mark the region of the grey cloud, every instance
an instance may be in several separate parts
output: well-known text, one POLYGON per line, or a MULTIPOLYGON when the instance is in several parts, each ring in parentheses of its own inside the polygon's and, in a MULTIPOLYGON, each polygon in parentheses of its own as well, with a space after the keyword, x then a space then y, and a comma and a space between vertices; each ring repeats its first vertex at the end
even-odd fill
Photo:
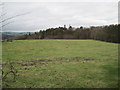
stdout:
POLYGON ((5 7, 3 12, 7 12, 8 13, 4 16, 7 17, 9 17, 14 15, 23 13, 27 12, 31 12, 30 13, 22 16, 17 17, 8 21, 15 21, 2 29, 5 31, 32 31, 54 27, 63 26, 64 24, 69 25, 69 24, 77 27, 82 25, 84 26, 97 25, 101 25, 112 24, 117 23, 117 16, 118 11, 116 10, 117 8, 117 3, 109 2, 88 2, 73 2, 63 2, 59 3, 54 2, 46 3, 27 3, 23 2, 25 3, 5 3, 5 7))

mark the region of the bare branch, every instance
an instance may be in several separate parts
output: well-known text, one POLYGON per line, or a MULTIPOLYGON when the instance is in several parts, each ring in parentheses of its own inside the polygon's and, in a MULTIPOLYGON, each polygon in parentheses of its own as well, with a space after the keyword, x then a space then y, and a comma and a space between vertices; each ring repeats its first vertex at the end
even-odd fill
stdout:
MULTIPOLYGON (((10 22, 8 21, 17 17, 25 15, 30 13, 31 12, 27 12, 19 14, 12 16, 4 18, 3 18, 7 13, 6 12, 1 14, 0 15, 0 20, 1 18, 0 22, 1 26, 0 24, 0 28, 4 27, 9 24, 13 22, 13 21, 10 22), (8 23, 7 24, 7 22, 8 22, 8 23)), ((0 3, 1 8, 3 9, 4 7, 4 3, 0 3)))
POLYGON ((25 15, 31 12, 26 12, 28 13, 24 13, 13 16, 5 19, 0 22, 1 23, 2 23, 9 20, 20 16, 25 15))
POLYGON ((2 28, 7 25, 14 22, 15 21, 10 21, 12 22, 9 22, 1 26, 0 29, 2 26, 2 28))
POLYGON ((1 18, 7 14, 8 13, 3 13, 5 14, 1 14, 0 18, 1 18))

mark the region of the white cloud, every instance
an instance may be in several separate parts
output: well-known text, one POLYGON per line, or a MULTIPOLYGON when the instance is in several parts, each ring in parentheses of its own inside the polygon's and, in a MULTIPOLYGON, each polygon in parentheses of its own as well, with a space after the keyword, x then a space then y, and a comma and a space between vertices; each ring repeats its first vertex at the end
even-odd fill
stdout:
POLYGON ((3 2, 118 2, 120 0, 0 0, 3 2))
POLYGON ((12 23, 3 28, 3 30, 10 30, 17 31, 15 30, 21 31, 25 30, 26 31, 33 31, 39 29, 44 29, 48 28, 53 27, 63 26, 64 24, 69 25, 69 24, 75 26, 81 26, 81 25, 85 26, 98 25, 115 24, 117 23, 118 15, 118 9, 117 11, 118 6, 117 2, 60 2, 62 3, 55 2, 51 2, 31 3, 27 3, 23 2, 25 3, 5 3, 5 5, 4 12, 8 12, 7 13, 6 17, 14 16, 14 15, 23 13, 27 12, 31 12, 30 13, 22 16, 20 16, 10 20, 8 21, 14 21, 14 23, 12 23))

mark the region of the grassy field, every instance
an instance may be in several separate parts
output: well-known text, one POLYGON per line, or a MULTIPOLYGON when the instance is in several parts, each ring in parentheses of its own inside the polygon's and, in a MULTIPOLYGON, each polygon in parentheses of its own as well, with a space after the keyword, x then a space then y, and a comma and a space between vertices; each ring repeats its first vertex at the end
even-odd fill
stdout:
POLYGON ((13 78, 10 74, 8 75, 7 76, 5 80, 3 80, 3 87, 32 88, 83 88, 117 88, 118 86, 118 44, 98 41, 92 40, 20 40, 11 42, 4 42, 2 45, 3 52, 2 50, 3 68, 3 69, 6 74, 9 70, 9 63, 11 63, 18 72, 17 71, 16 81, 12 82, 13 78))

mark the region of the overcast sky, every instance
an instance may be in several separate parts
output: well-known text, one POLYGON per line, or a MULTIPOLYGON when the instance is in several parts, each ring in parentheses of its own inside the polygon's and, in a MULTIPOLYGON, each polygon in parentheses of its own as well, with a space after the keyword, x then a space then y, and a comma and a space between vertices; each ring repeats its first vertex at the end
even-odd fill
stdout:
POLYGON ((2 28, 5 31, 36 31, 43 30, 49 28, 62 26, 66 25, 67 27, 70 25, 72 25, 74 27, 78 27, 82 26, 86 27, 90 26, 94 26, 98 25, 99 26, 103 25, 116 24, 118 23, 118 2, 35 2, 37 3, 31 2, 7 2, 3 4, 3 9, 2 14, 6 13, 3 18, 3 19, 8 18, 12 16, 19 15, 21 15, 21 16, 16 17, 7 21, 2 24, 4 24, 10 23, 2 28), (23 14, 26 13, 28 14, 23 15, 20 14, 23 14))

